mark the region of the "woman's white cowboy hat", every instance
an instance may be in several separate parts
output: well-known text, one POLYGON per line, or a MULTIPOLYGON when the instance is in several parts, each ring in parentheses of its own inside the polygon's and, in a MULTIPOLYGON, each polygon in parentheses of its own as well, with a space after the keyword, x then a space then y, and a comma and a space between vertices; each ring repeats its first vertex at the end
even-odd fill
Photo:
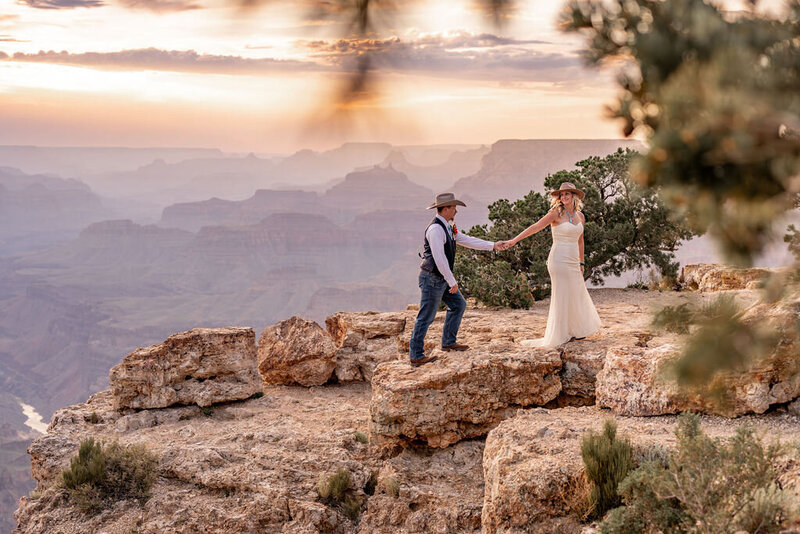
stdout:
POLYGON ((575 185, 569 182, 563 182, 559 189, 555 190, 550 193, 551 196, 557 196, 561 193, 566 191, 574 194, 578 196, 582 200, 586 194, 582 190, 577 189, 575 185))
POLYGON ((458 205, 466 207, 466 204, 461 201, 456 199, 454 193, 441 193, 435 197, 435 202, 426 209, 432 209, 436 208, 449 206, 458 205))

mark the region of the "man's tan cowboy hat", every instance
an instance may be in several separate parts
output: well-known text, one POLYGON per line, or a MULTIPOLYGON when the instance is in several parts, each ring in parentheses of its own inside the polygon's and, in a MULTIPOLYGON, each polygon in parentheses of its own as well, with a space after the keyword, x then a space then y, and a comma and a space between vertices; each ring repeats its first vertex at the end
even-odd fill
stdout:
POLYGON ((550 193, 551 196, 557 196, 561 193, 566 191, 574 194, 578 196, 582 200, 586 194, 582 190, 577 189, 575 185, 569 182, 563 182, 559 189, 555 190, 550 193))
POLYGON ((454 193, 441 193, 436 196, 435 202, 426 209, 431 209, 456 205, 462 206, 466 207, 466 204, 461 201, 456 199, 454 193))

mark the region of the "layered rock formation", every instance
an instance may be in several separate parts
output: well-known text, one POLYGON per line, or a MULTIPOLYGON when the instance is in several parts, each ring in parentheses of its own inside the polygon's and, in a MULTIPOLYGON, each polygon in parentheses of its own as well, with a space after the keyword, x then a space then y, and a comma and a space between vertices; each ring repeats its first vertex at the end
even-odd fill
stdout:
POLYGON ((420 440, 431 447, 443 448, 464 439, 480 436, 521 407, 545 404, 556 398, 562 389, 558 373, 561 367, 561 360, 557 351, 541 351, 533 354, 520 351, 515 353, 486 354, 465 356, 461 354, 442 357, 440 364, 413 368, 405 362, 389 362, 378 367, 372 381, 373 394, 370 410, 372 424, 371 429, 377 444, 386 447, 420 440))
POLYGON ((215 403, 244 399, 261 390, 260 381, 256 366, 255 334, 251 328, 228 327, 216 329, 195 329, 171 336, 163 343, 134 351, 124 358, 122 363, 111 369, 109 379, 114 400, 114 406, 116 410, 162 408, 178 404, 195 404, 199 406, 209 406, 215 403))
POLYGON ((376 166, 371 169, 349 173, 341 183, 337 184, 326 192, 324 198, 326 203, 339 206, 348 206, 366 211, 373 211, 379 209, 398 209, 421 208, 427 205, 433 196, 433 192, 428 188, 411 182, 406 175, 394 169, 391 164, 384 167, 376 166))

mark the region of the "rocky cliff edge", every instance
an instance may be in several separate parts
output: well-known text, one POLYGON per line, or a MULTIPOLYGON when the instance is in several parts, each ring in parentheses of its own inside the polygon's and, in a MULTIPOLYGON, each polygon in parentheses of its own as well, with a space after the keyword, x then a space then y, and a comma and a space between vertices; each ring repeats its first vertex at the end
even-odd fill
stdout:
MULTIPOLYGON (((767 439, 800 440, 799 379, 790 364, 798 355, 798 340, 789 332, 780 352, 731 381, 734 403, 721 407, 699 401, 695 393, 679 390, 657 371, 680 351, 680 337, 651 329, 652 311, 665 305, 704 304, 716 296, 707 292, 661 292, 605 289, 591 291, 604 325, 594 336, 550 350, 525 348, 520 341, 543 335, 549 302, 536 303, 531 310, 469 309, 463 319, 460 340, 472 346, 467 352, 440 354, 440 361, 414 369, 407 364, 407 347, 415 311, 392 313, 340 313, 328 318, 325 327, 295 317, 267 328, 255 342, 255 332, 248 328, 198 329, 170 337, 162 344, 135 351, 111 371, 111 389, 95 394, 86 402, 56 411, 46 434, 30 446, 32 473, 39 487, 21 500, 16 515, 18 533, 125 532, 328 532, 337 533, 488 532, 581 532, 570 493, 581 475, 580 438, 587 429, 599 430, 606 418, 615 418, 621 431, 638 444, 659 443, 669 448, 674 441, 675 413, 687 409, 704 412, 703 427, 712 436, 731 435, 740 420, 752 423, 767 439), (79 511, 56 481, 85 437, 128 444, 143 444, 159 458, 158 477, 146 504, 123 500, 91 517, 79 511), (349 471, 361 505, 357 518, 323 502, 316 489, 319 481, 341 469, 349 471)), ((800 318, 800 297, 775 308, 758 303, 755 290, 730 292, 755 320, 787 325, 800 318)), ((784 487, 797 489, 800 467, 783 465, 784 487)), ((435 351, 444 318, 440 313, 427 337, 428 351, 435 351)))

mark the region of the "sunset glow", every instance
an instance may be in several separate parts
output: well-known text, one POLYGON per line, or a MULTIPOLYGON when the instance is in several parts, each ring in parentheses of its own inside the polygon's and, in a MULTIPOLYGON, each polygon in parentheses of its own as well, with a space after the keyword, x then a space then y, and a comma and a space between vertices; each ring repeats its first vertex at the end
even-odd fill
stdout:
POLYGON ((578 54, 583 42, 578 36, 561 34, 554 26, 560 3, 541 0, 523 2, 504 28, 495 28, 471 3, 453 0, 414 3, 397 11, 366 45, 380 50, 381 89, 370 102, 351 105, 347 124, 330 127, 331 101, 346 81, 347 71, 362 44, 344 39, 343 24, 311 17, 294 3, 273 3, 249 12, 223 1, 149 0, 2 0, 0 14, 0 144, 153 146, 218 147, 228 151, 287 152, 303 147, 326 148, 348 140, 376 140, 394 143, 490 143, 501 138, 620 138, 620 125, 605 118, 604 106, 614 98, 614 71, 585 68, 578 54))

